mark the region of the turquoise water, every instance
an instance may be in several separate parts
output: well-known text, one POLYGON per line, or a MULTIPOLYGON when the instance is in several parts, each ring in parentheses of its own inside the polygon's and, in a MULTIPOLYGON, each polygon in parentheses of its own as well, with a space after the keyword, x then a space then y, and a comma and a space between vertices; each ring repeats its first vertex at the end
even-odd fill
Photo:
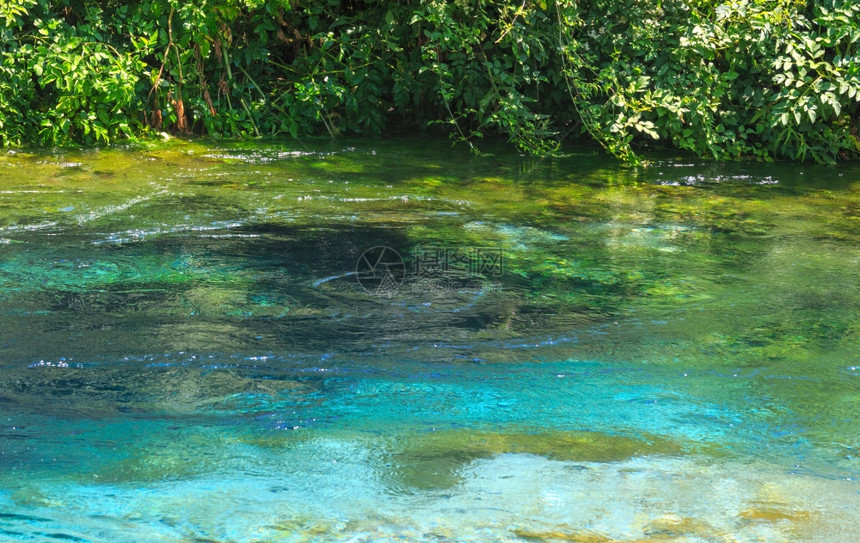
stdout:
POLYGON ((711 163, 665 156, 646 169, 623 169, 589 150, 543 161, 516 156, 501 147, 494 156, 476 157, 435 140, 216 145, 181 141, 139 149, 4 153, 0 166, 0 541, 684 541, 851 541, 860 529, 860 435, 857 431, 860 377, 860 167, 711 163))

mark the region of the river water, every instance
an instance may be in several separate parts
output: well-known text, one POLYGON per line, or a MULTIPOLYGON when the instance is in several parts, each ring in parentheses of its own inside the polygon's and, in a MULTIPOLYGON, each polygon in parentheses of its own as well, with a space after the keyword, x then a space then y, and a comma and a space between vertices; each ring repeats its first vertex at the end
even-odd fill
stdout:
POLYGON ((521 157, 500 146, 492 156, 475 157, 443 140, 412 139, 236 144, 177 142, 131 149, 0 153, 0 539, 12 541, 315 541, 848 542, 860 531, 860 167, 711 162, 664 156, 645 169, 625 169, 589 149, 544 161, 521 157))

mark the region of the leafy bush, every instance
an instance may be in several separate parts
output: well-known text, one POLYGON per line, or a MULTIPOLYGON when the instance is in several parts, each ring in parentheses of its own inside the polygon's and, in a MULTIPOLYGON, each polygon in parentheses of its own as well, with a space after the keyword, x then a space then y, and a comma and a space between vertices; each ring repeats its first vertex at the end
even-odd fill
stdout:
POLYGON ((524 153, 549 154, 569 135, 591 137, 621 159, 638 162, 637 150, 647 146, 670 146, 717 158, 786 158, 826 162, 860 157, 860 52, 860 5, 851 0, 523 0, 512 2, 497 0, 206 0, 181 3, 176 0, 109 1, 69 0, 6 0, 0 4, 0 136, 3 145, 97 143, 163 131, 232 137, 383 132, 392 126, 420 128, 431 122, 447 126, 454 137, 471 145, 484 134, 505 135, 524 153))

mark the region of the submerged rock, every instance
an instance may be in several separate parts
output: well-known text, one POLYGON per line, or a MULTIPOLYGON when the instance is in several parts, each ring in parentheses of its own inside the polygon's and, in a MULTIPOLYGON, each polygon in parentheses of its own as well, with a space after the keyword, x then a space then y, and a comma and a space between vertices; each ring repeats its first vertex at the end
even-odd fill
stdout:
POLYGON ((458 471, 471 461, 506 453, 519 453, 532 454, 555 460, 581 462, 610 462, 623 460, 636 456, 652 454, 677 454, 683 449, 679 444, 660 437, 649 437, 647 441, 629 437, 582 431, 555 431, 535 433, 502 433, 476 432, 468 430, 441 430, 410 437, 404 447, 393 454, 396 470, 395 479, 408 487, 427 488, 445 488, 457 484, 460 479, 458 471))

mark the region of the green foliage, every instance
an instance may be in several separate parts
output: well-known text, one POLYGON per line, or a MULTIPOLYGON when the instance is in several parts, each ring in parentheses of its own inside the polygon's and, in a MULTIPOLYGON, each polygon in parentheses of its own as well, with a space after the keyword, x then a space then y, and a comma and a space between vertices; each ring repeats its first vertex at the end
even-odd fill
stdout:
POLYGON ((571 34, 565 43, 566 75, 572 86, 572 97, 589 132, 614 154, 629 159, 635 157, 630 144, 649 139, 671 142, 674 146, 717 158, 811 158, 823 162, 858 156, 858 65, 860 5, 849 1, 817 2, 809 9, 807 3, 790 0, 747 1, 625 1, 593 0, 558 10, 571 34))
POLYGON ((860 157, 860 51, 860 5, 851 0, 525 0, 402 0, 207 0, 181 3, 176 0, 140 0, 132 2, 77 0, 3 0, 0 4, 0 140, 4 145, 98 143, 155 132, 198 133, 213 137, 302 136, 311 134, 378 133, 394 127, 420 127, 435 123, 447 127, 454 138, 472 144, 485 135, 506 135, 523 153, 552 154, 568 135, 592 137, 618 158, 636 163, 639 150, 651 146, 670 146, 717 158, 786 158, 824 162, 860 157))

